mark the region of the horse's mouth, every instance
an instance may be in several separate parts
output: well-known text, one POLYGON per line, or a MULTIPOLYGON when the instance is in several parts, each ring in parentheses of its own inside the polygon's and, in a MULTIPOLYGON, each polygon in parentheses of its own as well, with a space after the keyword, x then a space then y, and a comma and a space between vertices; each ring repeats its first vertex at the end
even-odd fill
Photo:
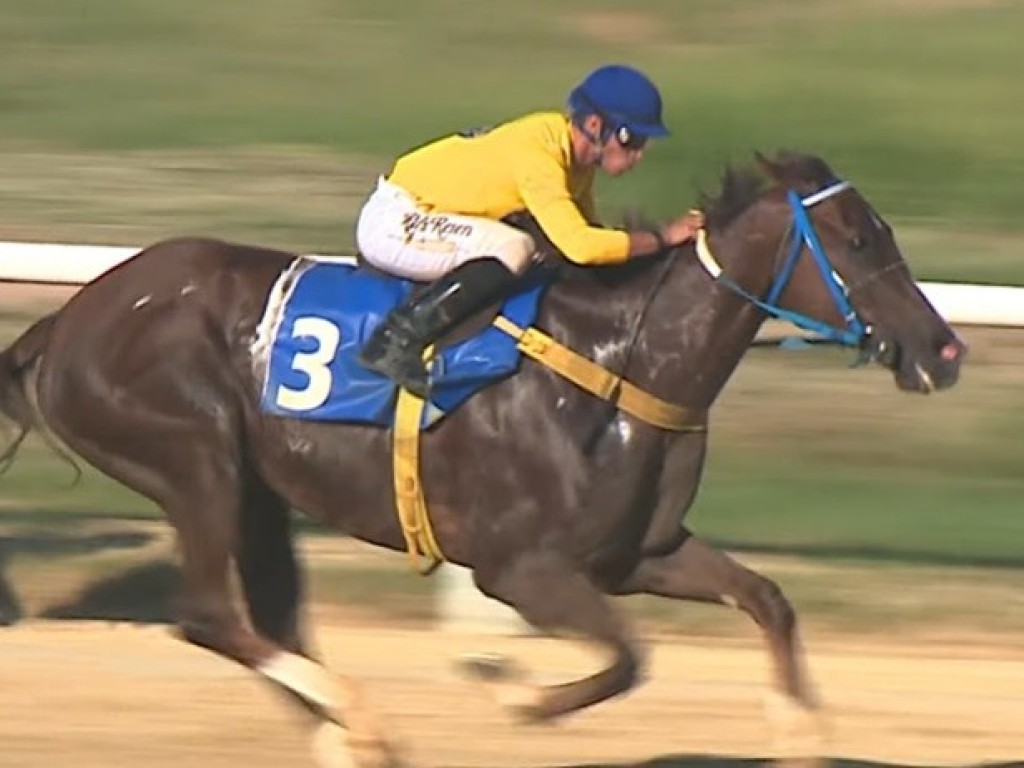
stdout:
POLYGON ((905 391, 928 394, 952 387, 956 384, 959 378, 960 367, 967 348, 957 340, 943 346, 928 366, 920 360, 898 360, 897 365, 893 368, 898 386, 905 391))
POLYGON ((913 367, 915 383, 916 385, 911 390, 924 394, 930 394, 936 390, 936 384, 931 374, 919 363, 915 363, 913 367))

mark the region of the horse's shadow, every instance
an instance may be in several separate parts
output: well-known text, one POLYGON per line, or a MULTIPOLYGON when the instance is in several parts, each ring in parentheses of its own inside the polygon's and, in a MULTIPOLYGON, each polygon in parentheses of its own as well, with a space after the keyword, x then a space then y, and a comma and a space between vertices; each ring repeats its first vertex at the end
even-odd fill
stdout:
MULTIPOLYGON (((119 621, 143 623, 169 623, 172 619, 172 596, 176 591, 179 570, 168 561, 148 561, 116 572, 110 576, 89 582, 71 596, 38 612, 39 618, 119 621)), ((22 532, 0 535, 0 626, 13 625, 29 615, 9 576, 11 563, 16 557, 26 555, 45 558, 95 554, 114 549, 138 549, 151 544, 155 537, 149 533, 134 531, 111 532, 71 535, 31 532, 22 532)))
MULTIPOLYGON (((592 764, 563 766, 559 768, 761 768, 777 764, 770 759, 760 759, 710 756, 706 755, 679 755, 661 757, 639 763, 623 764, 592 764)), ((827 763, 830 768, 926 768, 920 764, 879 762, 843 759, 833 759, 827 763)), ((1024 768, 1024 760, 999 763, 979 763, 969 764, 964 768, 1024 768)))
POLYGON ((68 600, 49 607, 40 613, 41 618, 71 620, 101 620, 147 624, 160 623, 174 623, 173 603, 179 583, 179 572, 176 566, 166 560, 146 563, 130 568, 112 576, 95 582, 68 600))

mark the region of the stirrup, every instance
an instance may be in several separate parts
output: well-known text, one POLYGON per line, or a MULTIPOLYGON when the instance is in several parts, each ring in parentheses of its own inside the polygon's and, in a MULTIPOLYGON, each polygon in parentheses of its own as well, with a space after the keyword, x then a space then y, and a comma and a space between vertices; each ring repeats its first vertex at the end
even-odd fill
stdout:
POLYGON ((406 343, 390 328, 382 326, 379 332, 375 332, 359 352, 357 357, 360 364, 372 371, 388 378, 396 384, 425 399, 430 389, 429 374, 422 360, 422 351, 418 350, 416 343, 406 343))
POLYGON ((428 371, 423 367, 423 376, 416 375, 401 377, 391 377, 397 386, 406 390, 417 397, 423 400, 428 400, 432 387, 432 382, 428 371))

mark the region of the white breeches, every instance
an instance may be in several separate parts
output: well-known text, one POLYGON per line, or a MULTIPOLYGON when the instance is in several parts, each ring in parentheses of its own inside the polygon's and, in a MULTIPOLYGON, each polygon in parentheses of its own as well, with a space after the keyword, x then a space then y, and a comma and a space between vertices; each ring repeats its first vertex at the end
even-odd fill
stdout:
POLYGON ((356 229, 357 244, 365 260, 380 270, 402 277, 419 281, 432 281, 470 260, 488 257, 497 258, 515 273, 523 273, 535 254, 535 245, 531 236, 520 230, 492 219, 435 212, 426 214, 418 208, 413 198, 402 188, 381 178, 376 188, 361 210, 356 229))

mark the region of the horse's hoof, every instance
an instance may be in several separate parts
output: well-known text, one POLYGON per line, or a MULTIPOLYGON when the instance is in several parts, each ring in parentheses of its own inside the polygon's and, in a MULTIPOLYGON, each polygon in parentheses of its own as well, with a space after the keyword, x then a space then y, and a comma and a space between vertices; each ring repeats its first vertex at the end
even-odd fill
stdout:
POLYGON ((395 745, 373 737, 361 736, 350 732, 341 726, 331 721, 325 721, 315 731, 312 742, 312 750, 315 763, 320 768, 410 768, 410 763, 400 755, 395 745))
POLYGON ((493 654, 472 654, 461 657, 458 661, 458 669, 474 682, 480 684, 502 709, 509 713, 518 724, 531 725, 548 722, 552 720, 545 706, 545 694, 543 689, 529 683, 526 671, 507 658, 493 654))
POLYGON ((832 741, 831 724, 823 709, 777 691, 768 691, 765 697, 766 713, 773 732, 777 757, 773 764, 778 768, 827 768, 832 763, 826 756, 829 751, 828 745, 832 741))
POLYGON ((504 682, 523 678, 526 674, 515 663, 506 657, 496 654, 467 654, 457 660, 456 665, 459 671, 477 682, 490 683, 504 682))
POLYGON ((544 711, 536 699, 529 701, 519 701, 506 699, 502 704, 504 709, 517 725, 528 726, 552 725, 558 720, 544 711))
POLYGON ((340 725, 326 720, 315 730, 312 740, 312 752, 315 763, 319 768, 357 768, 357 764, 351 752, 345 744, 346 738, 345 730, 340 725))

